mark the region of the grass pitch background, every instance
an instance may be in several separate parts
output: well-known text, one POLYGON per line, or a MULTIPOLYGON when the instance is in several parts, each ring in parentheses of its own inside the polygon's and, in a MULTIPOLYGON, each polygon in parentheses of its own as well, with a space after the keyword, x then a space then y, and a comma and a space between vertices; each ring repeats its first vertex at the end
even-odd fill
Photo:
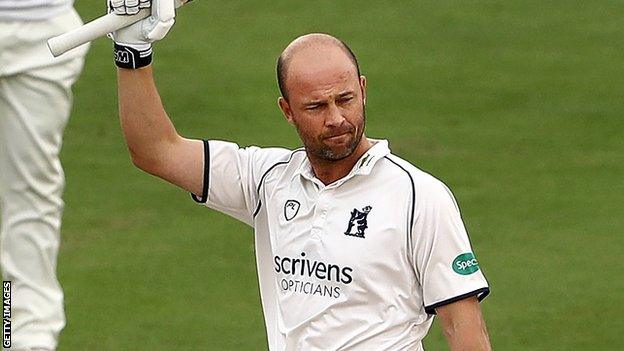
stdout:
MULTIPOLYGON (((288 41, 301 34, 314 31, 329 32, 347 41, 359 56, 363 73, 369 78, 367 135, 388 138, 394 152, 444 180, 456 194, 475 249, 493 291, 482 306, 495 350, 615 350, 624 343, 624 282, 621 265, 624 222, 624 125, 623 6, 617 1, 350 1, 200 1, 179 11, 176 26, 167 39, 156 45, 155 71, 163 100, 179 131, 187 136, 232 140, 242 144, 299 146, 299 140, 276 108, 275 59, 288 41)), ((116 109, 115 73, 109 41, 102 39, 93 44, 82 77, 75 87, 75 108, 66 132, 62 157, 67 177, 63 239, 58 271, 65 290, 68 324, 62 335, 60 350, 259 350, 267 348, 255 273, 251 228, 194 204, 186 193, 133 169, 122 140, 116 109)), ((100 15, 105 5, 94 1, 80 1, 75 5, 86 20, 100 15)), ((437 324, 426 340, 428 350, 448 349, 437 324)))

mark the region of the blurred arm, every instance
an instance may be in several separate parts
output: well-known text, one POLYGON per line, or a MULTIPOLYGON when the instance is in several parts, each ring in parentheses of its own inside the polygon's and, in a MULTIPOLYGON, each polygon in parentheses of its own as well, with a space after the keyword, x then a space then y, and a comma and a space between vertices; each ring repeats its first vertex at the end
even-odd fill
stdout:
POLYGON ((204 151, 202 141, 183 138, 179 135, 164 109, 153 78, 151 65, 140 69, 118 69, 118 86, 120 119, 125 138, 133 163, 139 168, 178 186, 194 194, 201 194, 203 187, 204 151))
POLYGON ((490 351, 491 347, 484 320, 476 297, 471 297, 437 308, 436 312, 440 318, 444 334, 452 351, 490 351))

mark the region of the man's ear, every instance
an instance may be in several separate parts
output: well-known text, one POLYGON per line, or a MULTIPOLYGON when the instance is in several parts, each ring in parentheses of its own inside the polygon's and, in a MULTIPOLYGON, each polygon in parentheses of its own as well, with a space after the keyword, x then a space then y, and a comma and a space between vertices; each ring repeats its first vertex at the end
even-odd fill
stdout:
POLYGON ((283 97, 279 97, 278 100, 278 105, 287 121, 292 125, 294 125, 293 117, 291 108, 287 100, 283 97))
POLYGON ((359 80, 360 82, 360 87, 362 94, 363 103, 365 106, 366 102, 366 92, 367 82, 366 77, 362 75, 359 80))

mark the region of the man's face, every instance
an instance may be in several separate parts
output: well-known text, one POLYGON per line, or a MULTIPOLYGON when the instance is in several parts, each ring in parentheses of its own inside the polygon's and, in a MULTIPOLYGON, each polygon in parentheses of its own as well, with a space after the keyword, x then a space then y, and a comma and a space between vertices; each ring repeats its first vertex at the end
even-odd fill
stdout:
POLYGON ((352 154, 361 141, 365 126, 365 93, 366 81, 364 77, 358 77, 355 66, 343 52, 336 48, 333 52, 325 53, 322 60, 318 60, 318 55, 307 57, 302 54, 292 59, 287 76, 286 85, 288 92, 288 101, 280 98, 279 105, 289 122, 294 125, 308 153, 322 160, 333 161, 342 159, 352 154))

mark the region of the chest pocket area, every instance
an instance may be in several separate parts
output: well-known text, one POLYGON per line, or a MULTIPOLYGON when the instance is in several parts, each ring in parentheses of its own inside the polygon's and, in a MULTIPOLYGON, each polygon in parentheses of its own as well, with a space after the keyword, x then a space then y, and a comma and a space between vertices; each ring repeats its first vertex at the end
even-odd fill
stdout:
POLYGON ((270 224, 271 222, 271 235, 275 241, 279 246, 292 244, 298 240, 304 239, 310 232, 312 224, 314 205, 314 200, 302 190, 294 184, 289 184, 289 186, 277 190, 271 198, 267 199, 267 208, 270 224))

